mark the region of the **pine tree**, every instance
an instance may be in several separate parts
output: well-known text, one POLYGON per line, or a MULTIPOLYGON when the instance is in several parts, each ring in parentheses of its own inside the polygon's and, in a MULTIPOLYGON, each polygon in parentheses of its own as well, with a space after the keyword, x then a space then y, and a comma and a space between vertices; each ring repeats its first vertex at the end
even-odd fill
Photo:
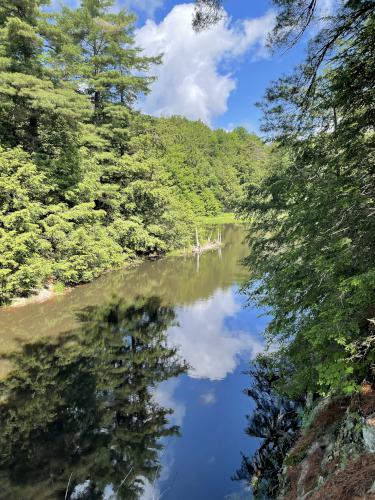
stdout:
MULTIPOLYGON (((75 48, 77 54, 73 61, 70 76, 73 81, 79 81, 80 87, 90 97, 95 109, 95 116, 96 122, 101 122, 104 118, 104 109, 111 104, 132 105, 140 94, 148 93, 150 85, 154 79, 146 74, 152 64, 160 63, 160 57, 146 57, 141 55, 141 49, 135 46, 134 39, 134 25, 135 17, 124 10, 115 13, 111 12, 113 0, 83 0, 80 7, 74 10, 65 7, 57 17, 57 22, 60 29, 69 36, 75 48)), ((62 46, 63 51, 70 48, 62 46)))
POLYGON ((42 64, 48 40, 43 32, 40 7, 46 3, 34 0, 29 0, 24 2, 16 2, 10 7, 2 7, 0 14, 0 133, 2 146, 11 147, 21 146, 38 157, 41 164, 54 175, 59 171, 59 175, 55 177, 63 187, 72 183, 75 177, 78 159, 78 131, 81 120, 89 114, 88 102, 76 90, 73 85, 59 80, 42 64))

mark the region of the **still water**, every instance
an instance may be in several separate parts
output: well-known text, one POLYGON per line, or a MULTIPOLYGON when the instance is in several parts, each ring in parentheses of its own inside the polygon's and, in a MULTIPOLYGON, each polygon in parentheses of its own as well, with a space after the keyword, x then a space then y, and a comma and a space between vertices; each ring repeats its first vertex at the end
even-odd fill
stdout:
POLYGON ((254 355, 262 349, 262 332, 267 320, 256 310, 244 307, 245 300, 238 290, 247 273, 238 262, 246 253, 243 228, 228 224, 223 231, 223 248, 199 256, 179 257, 144 263, 133 269, 108 273, 91 284, 80 286, 67 293, 40 304, 31 304, 0 310, 0 498, 16 500, 45 499, 84 499, 201 500, 240 499, 252 497, 243 484, 230 480, 241 462, 241 451, 251 455, 259 443, 245 435, 246 417, 252 410, 252 402, 241 392, 250 382, 244 373, 254 355))

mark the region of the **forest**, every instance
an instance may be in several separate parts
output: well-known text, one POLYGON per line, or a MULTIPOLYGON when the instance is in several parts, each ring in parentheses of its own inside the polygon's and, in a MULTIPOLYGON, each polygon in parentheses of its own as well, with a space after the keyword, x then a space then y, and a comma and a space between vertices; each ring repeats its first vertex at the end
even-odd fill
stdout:
MULTIPOLYGON (((375 12, 373 0, 345 1, 335 5, 331 14, 322 19, 316 1, 274 0, 277 11, 276 23, 268 43, 276 50, 287 50, 299 43, 304 36, 308 41, 306 57, 292 74, 285 75, 269 86, 260 105, 263 111, 263 130, 269 141, 277 146, 280 161, 268 166, 267 175, 257 184, 248 183, 241 208, 243 216, 252 221, 248 239, 250 251, 246 261, 250 276, 245 288, 249 302, 265 308, 273 316, 265 333, 269 348, 249 370, 254 382, 246 392, 256 403, 256 412, 249 416, 248 435, 262 438, 262 446, 253 457, 244 456, 237 478, 247 480, 253 487, 255 498, 265 499, 279 497, 284 492, 280 476, 283 466, 291 465, 294 478, 281 478, 297 489, 282 498, 307 498, 296 491, 304 481, 297 482, 299 465, 310 453, 319 465, 324 452, 316 459, 316 451, 325 446, 319 440, 324 432, 330 432, 331 445, 336 451, 337 467, 344 469, 349 462, 367 451, 361 436, 367 417, 375 412, 374 390, 375 362, 375 131, 374 127, 375 93, 375 12), (331 421, 314 425, 314 407, 330 401, 331 421), (353 428, 345 444, 345 426, 353 428), (290 450, 300 434, 295 450, 290 450), (367 396, 368 406, 361 406, 367 396)), ((317 490, 310 498, 365 498, 375 476, 375 462, 372 454, 365 466, 362 462, 352 463, 351 470, 333 478, 324 493, 317 490), (354 479, 355 471, 367 467, 366 472, 354 479)), ((220 19, 222 4, 219 0, 198 0, 194 22, 197 30, 206 29, 220 19)), ((332 455, 316 474, 318 485, 326 475, 332 455)))
POLYGON ((48 285, 57 288, 90 281, 106 270, 115 268, 137 257, 164 254, 171 250, 189 246, 202 217, 232 210, 244 193, 246 184, 261 179, 271 148, 241 127, 232 131, 212 130, 201 122, 191 122, 181 117, 155 118, 141 114, 136 109, 137 99, 149 91, 153 65, 162 63, 162 57, 148 58, 134 43, 134 16, 124 11, 113 13, 109 0, 87 0, 77 9, 62 8, 56 15, 45 9, 49 2, 37 0, 4 3, 0 8, 0 138, 0 303, 7 303, 14 297, 25 296, 48 285))
MULTIPOLYGON (((375 448, 365 451, 365 431, 375 438, 375 89, 375 10, 373 0, 342 0, 322 22, 315 0, 271 0, 277 13, 268 44, 273 51, 288 50, 307 38, 306 57, 293 72, 270 84, 261 103, 263 140, 243 128, 211 130, 206 124, 177 116, 157 118, 140 113, 136 105, 154 83, 153 68, 163 63, 163 55, 148 58, 134 42, 135 16, 124 10, 114 11, 112 0, 83 0, 77 9, 63 7, 53 14, 44 0, 17 0, 0 4, 0 305, 8 304, 16 297, 27 296, 48 285, 57 289, 91 281, 103 273, 141 257, 154 256, 189 247, 203 218, 233 211, 247 223, 247 280, 242 289, 248 302, 271 317, 265 332, 266 348, 249 366, 250 386, 244 393, 255 401, 255 410, 247 418, 246 434, 260 439, 260 447, 251 456, 245 453, 235 479, 247 481, 257 499, 307 498, 290 492, 301 462, 321 448, 316 463, 332 463, 346 494, 319 489, 324 471, 317 477, 312 498, 366 498, 375 477, 375 448), (338 474, 348 466, 364 473, 348 485, 338 474), (295 476, 284 476, 288 465, 295 476), (323 402, 328 410, 319 415, 323 402)), ((152 301, 137 306, 116 302, 85 311, 84 326, 75 334, 96 344, 100 332, 109 333, 106 351, 77 352, 67 359, 56 353, 58 375, 52 378, 50 364, 43 365, 43 345, 31 349, 22 372, 12 384, 22 404, 18 411, 38 415, 35 405, 45 406, 54 440, 56 426, 65 426, 56 415, 59 401, 46 401, 42 388, 36 399, 25 397, 24 388, 30 381, 36 364, 46 385, 57 378, 72 386, 76 376, 91 379, 92 399, 82 402, 74 391, 74 404, 99 407, 102 417, 110 407, 108 394, 100 392, 110 366, 130 366, 124 375, 132 377, 132 350, 146 366, 144 377, 134 382, 144 397, 136 409, 158 424, 150 443, 150 459, 146 464, 139 462, 131 478, 129 495, 138 496, 137 472, 150 478, 158 467, 157 454, 160 426, 166 434, 177 434, 177 427, 166 428, 168 409, 154 408, 148 386, 188 369, 164 343, 164 329, 173 322, 173 311, 152 301), (147 326, 137 352, 132 334, 124 352, 110 333, 120 333, 148 313, 158 341, 154 347, 170 369, 147 379, 147 367, 156 368, 141 351, 152 344, 147 326), (101 327, 105 317, 113 330, 101 327), (90 357, 90 371, 81 360, 90 357), (122 359, 117 365, 111 353, 122 359)), ((107 383, 115 397, 111 403, 119 421, 115 431, 97 439, 105 478, 114 474, 118 485, 127 468, 120 461, 113 472, 105 448, 111 441, 132 448, 131 439, 126 445, 127 417, 118 406, 132 408, 134 401, 122 376, 107 383)), ((6 452, 5 484, 12 490, 12 462, 22 440, 22 428, 12 435, 12 407, 7 407, 0 419, 4 424, 0 439, 6 452)), ((211 28, 222 19, 224 0, 197 0, 193 25, 197 33, 211 28)), ((90 430, 90 421, 76 440, 87 459, 87 470, 97 470, 90 451, 84 447, 85 432, 90 430)), ((44 486, 36 468, 28 469, 29 477, 38 479, 37 490, 44 486)), ((70 397, 63 384, 56 398, 63 401, 70 397)), ((60 497, 64 492, 66 477, 56 487, 60 497)))

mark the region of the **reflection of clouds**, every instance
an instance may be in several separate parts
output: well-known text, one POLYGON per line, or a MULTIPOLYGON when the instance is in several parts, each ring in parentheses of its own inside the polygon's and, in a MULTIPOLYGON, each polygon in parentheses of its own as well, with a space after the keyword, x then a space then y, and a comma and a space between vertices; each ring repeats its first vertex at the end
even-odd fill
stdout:
POLYGON ((176 425, 181 426, 184 417, 186 412, 186 406, 182 403, 178 403, 173 399, 174 393, 177 387, 180 383, 180 379, 174 378, 165 381, 159 384, 156 388, 153 394, 154 399, 161 407, 173 409, 173 414, 169 416, 169 421, 172 425, 176 425))
POLYGON ((211 298, 205 301, 200 301, 188 307, 181 308, 178 312, 178 326, 169 329, 168 334, 171 343, 179 347, 179 354, 192 366, 188 374, 194 378, 208 378, 212 380, 222 379, 236 368, 239 354, 247 352, 255 355, 263 349, 260 342, 251 336, 248 332, 238 331, 232 331, 225 327, 225 319, 235 315, 242 307, 234 301, 234 291, 230 289, 224 291, 218 289, 211 298))
POLYGON ((102 500, 116 500, 116 496, 114 492, 113 485, 111 484, 109 484, 105 486, 103 493, 102 500))
MULTIPOLYGON (((162 407, 166 408, 170 408, 173 410, 173 414, 169 416, 168 420, 171 425, 181 426, 186 412, 186 405, 174 399, 174 394, 176 389, 180 383, 180 379, 176 378, 172 378, 161 383, 155 388, 153 395, 154 400, 162 407)), ((153 482, 144 479, 144 489, 140 500, 157 500, 161 498, 165 491, 161 488, 160 483, 169 479, 174 462, 173 450, 169 448, 170 440, 166 441, 162 441, 164 448, 160 455, 160 467, 158 471, 159 475, 153 482)))
POLYGON ((141 498, 141 500, 156 500, 160 498, 160 491, 158 487, 155 483, 151 483, 150 481, 146 480, 145 481, 141 498))
POLYGON ((206 405, 211 405, 215 403, 216 403, 216 396, 214 392, 215 391, 211 389, 205 393, 201 394, 200 398, 201 398, 202 403, 206 405))
POLYGON ((90 480, 86 480, 86 481, 80 484, 77 484, 74 489, 70 496, 71 499, 74 500, 84 497, 89 490, 91 482, 90 480))
MULTIPOLYGON (((223 290, 218 289, 210 299, 199 301, 192 305, 180 308, 177 312, 178 316, 178 326, 171 327, 168 331, 169 344, 179 346, 179 355, 190 365, 189 376, 193 378, 207 378, 211 380, 223 379, 227 375, 235 370, 241 354, 255 355, 262 350, 263 346, 250 332, 231 330, 225 325, 226 318, 235 316, 241 309, 241 305, 235 302, 235 293, 233 289, 223 290)), ((173 490, 174 479, 170 477, 174 462, 173 448, 169 442, 163 442, 165 447, 160 456, 161 469, 159 478, 153 482, 145 480, 144 489, 141 500, 158 500, 168 491, 173 490)), ((163 382, 155 388, 153 397, 160 406, 173 409, 174 413, 169 418, 170 424, 181 426, 186 412, 186 405, 182 402, 176 400, 175 391, 181 382, 181 378, 174 378, 163 382)), ((217 399, 213 388, 201 393, 200 398, 202 404, 209 405, 215 404, 217 399)), ((216 457, 208 457, 207 464, 212 466, 215 462, 216 457)))
POLYGON ((160 462, 159 477, 155 477, 155 480, 152 482, 144 478, 143 492, 139 500, 159 500, 170 487, 168 486, 163 487, 160 483, 169 480, 174 461, 173 453, 167 450, 160 458, 160 462))

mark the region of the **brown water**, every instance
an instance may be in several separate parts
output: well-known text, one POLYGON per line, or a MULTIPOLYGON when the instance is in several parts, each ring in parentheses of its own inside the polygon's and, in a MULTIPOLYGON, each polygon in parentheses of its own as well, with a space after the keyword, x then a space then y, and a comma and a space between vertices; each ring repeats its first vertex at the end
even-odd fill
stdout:
POLYGON ((131 269, 122 269, 107 273, 89 284, 79 286, 66 293, 58 295, 42 303, 31 303, 24 305, 0 309, 0 356, 6 357, 8 353, 21 348, 24 344, 46 337, 57 337, 77 327, 77 312, 87 307, 105 303, 116 297, 131 301, 138 297, 149 297, 158 296, 164 305, 176 306, 189 304, 208 297, 218 288, 225 289, 233 283, 241 281, 247 274, 239 262, 246 254, 246 248, 243 244, 244 232, 241 226, 226 225, 223 232, 223 248, 200 255, 180 257, 170 257, 155 261, 147 261, 131 269))
POLYGON ((34 303, 0 310, 0 500, 94 499, 191 500, 212 500, 228 498, 249 498, 241 484, 231 482, 231 477, 240 463, 240 451, 252 452, 258 444, 244 436, 245 417, 251 407, 241 390, 249 383, 242 373, 252 356, 262 348, 261 332, 266 320, 258 318, 258 310, 243 307, 246 299, 238 291, 248 272, 239 263, 248 251, 243 243, 244 231, 241 226, 227 225, 223 227, 223 248, 197 256, 171 257, 156 261, 147 261, 133 268, 110 272, 89 284, 80 286, 42 303, 34 303))

